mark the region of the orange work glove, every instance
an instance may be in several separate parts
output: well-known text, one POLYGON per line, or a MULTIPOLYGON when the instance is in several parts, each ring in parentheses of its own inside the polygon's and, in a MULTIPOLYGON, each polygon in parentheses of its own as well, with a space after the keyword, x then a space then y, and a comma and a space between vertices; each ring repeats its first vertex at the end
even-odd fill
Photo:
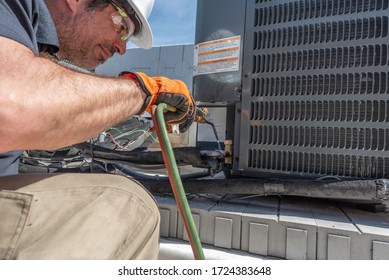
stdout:
POLYGON ((190 126, 193 123, 195 115, 195 106, 194 101, 186 85, 181 80, 172 80, 161 76, 153 77, 149 77, 145 74, 140 72, 132 73, 134 72, 122 72, 119 76, 134 80, 138 85, 147 95, 145 102, 138 114, 140 115, 146 111, 150 113, 152 112, 152 106, 156 104, 165 103, 175 108, 175 112, 165 112, 164 117, 167 125, 175 124, 179 124, 179 128, 180 132, 185 132, 190 126))

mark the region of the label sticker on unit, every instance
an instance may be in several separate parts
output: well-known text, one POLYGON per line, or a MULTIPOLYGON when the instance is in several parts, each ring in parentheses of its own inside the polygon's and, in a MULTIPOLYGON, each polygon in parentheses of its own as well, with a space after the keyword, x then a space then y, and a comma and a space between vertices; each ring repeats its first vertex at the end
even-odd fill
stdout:
POLYGON ((240 36, 231 37, 217 40, 204 42, 196 45, 194 49, 194 71, 193 75, 198 75, 216 73, 234 71, 239 71, 240 53, 241 40, 240 36))

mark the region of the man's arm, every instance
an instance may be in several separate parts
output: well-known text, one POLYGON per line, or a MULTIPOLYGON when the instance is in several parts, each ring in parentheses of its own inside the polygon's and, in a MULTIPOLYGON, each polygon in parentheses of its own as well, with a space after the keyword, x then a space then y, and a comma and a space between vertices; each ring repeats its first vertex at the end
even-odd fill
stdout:
POLYGON ((87 140, 107 128, 123 121, 137 113, 144 103, 145 95, 131 79, 105 78, 76 72, 65 68, 45 58, 37 57, 25 46, 7 38, 0 37, 0 153, 15 150, 44 149, 48 150, 62 147, 87 140))

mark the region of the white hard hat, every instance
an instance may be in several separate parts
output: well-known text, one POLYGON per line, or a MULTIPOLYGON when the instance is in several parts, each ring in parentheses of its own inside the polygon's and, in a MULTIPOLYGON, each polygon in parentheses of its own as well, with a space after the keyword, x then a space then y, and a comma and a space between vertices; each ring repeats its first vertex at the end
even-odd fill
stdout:
POLYGON ((154 5, 154 0, 117 0, 118 3, 122 4, 129 16, 133 15, 133 10, 135 13, 135 20, 132 18, 134 21, 136 26, 135 33, 128 39, 132 42, 139 47, 144 49, 148 49, 152 47, 152 32, 149 24, 147 20, 151 12, 154 5))

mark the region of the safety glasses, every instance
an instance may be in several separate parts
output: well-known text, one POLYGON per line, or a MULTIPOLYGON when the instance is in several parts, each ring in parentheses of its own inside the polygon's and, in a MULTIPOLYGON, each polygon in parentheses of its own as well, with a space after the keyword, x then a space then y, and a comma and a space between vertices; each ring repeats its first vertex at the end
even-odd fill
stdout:
POLYGON ((127 14, 127 13, 111 0, 107 0, 116 10, 116 12, 112 13, 111 17, 116 31, 120 36, 121 41, 127 41, 134 33, 135 29, 135 25, 134 23, 127 14))

